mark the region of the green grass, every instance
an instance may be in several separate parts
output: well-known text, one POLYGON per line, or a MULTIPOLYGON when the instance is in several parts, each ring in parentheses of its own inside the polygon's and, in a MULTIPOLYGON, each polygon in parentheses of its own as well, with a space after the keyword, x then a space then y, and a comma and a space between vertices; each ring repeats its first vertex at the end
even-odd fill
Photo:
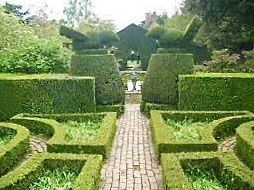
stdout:
POLYGON ((192 184, 193 190, 226 190, 228 189, 227 185, 220 182, 215 175, 213 170, 211 169, 207 171, 207 170, 205 171, 197 167, 194 167, 189 164, 184 170, 185 173, 192 184))
POLYGON ((202 128, 207 124, 210 122, 208 121, 197 122, 193 122, 193 120, 189 119, 185 119, 181 121, 176 121, 172 119, 166 119, 165 121, 167 125, 171 139, 172 140, 179 140, 188 139, 200 140, 202 139, 201 132, 202 128))
POLYGON ((26 190, 68 190, 72 189, 73 182, 74 182, 77 177, 79 172, 78 173, 77 169, 69 168, 65 166, 65 167, 53 169, 43 169, 39 176, 38 180, 30 185, 28 189, 26 190))
POLYGON ((66 133, 65 140, 68 141, 86 141, 93 140, 96 136, 98 132, 102 122, 103 118, 103 116, 101 116, 94 119, 93 119, 86 121, 79 122, 77 121, 72 121, 70 120, 64 123, 63 124, 64 129, 65 127, 66 133))
POLYGON ((13 139, 16 133, 14 132, 16 131, 10 130, 6 130, 0 129, 0 146, 7 144, 9 141, 13 139))

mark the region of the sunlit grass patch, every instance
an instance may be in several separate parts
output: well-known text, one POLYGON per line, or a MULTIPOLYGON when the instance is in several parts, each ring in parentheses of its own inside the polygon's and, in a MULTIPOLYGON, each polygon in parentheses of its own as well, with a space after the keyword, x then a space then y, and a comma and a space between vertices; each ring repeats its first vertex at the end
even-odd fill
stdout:
POLYGON ((101 126, 102 121, 104 116, 98 116, 98 117, 84 121, 80 121, 82 122, 69 120, 67 122, 63 123, 62 123, 64 128, 66 131, 65 140, 70 141, 74 140, 77 141, 91 140, 95 139, 96 136, 101 126))
POLYGON ((204 126, 210 122, 208 121, 201 121, 199 122, 195 121, 195 122, 191 119, 186 119, 179 121, 178 121, 171 119, 166 119, 165 122, 169 131, 171 140, 191 139, 195 139, 200 140, 202 139, 201 131, 204 126))
POLYGON ((184 169, 184 171, 188 178, 191 182, 193 189, 194 190, 226 190, 228 189, 227 185, 223 183, 217 178, 213 169, 208 170, 204 170, 200 168, 188 164, 184 169))
POLYGON ((43 169, 40 174, 37 181, 31 184, 27 190, 68 190, 72 189, 73 182, 74 182, 77 177, 79 173, 79 172, 77 169, 71 168, 65 166, 61 168, 49 169, 43 169))

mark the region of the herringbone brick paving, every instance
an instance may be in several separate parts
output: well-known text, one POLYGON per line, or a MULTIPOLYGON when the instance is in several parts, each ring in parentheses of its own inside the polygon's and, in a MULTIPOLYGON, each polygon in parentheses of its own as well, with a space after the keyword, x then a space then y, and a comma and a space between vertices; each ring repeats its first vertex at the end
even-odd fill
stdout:
POLYGON ((117 122, 118 127, 109 159, 105 163, 101 172, 101 189, 104 190, 158 190, 160 186, 161 182, 161 169, 158 163, 157 156, 156 158, 151 140, 151 136, 149 126, 149 120, 140 113, 139 104, 127 104, 125 113, 121 117, 117 122))

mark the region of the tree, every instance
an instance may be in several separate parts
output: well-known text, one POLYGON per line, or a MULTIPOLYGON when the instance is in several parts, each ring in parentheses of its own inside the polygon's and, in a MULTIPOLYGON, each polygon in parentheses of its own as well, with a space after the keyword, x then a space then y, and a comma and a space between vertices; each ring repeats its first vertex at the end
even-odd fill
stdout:
POLYGON ((5 13, 10 14, 11 14, 17 17, 21 20, 23 20, 25 15, 29 14, 28 9, 27 11, 23 11, 22 8, 22 6, 20 5, 11 4, 6 2, 7 3, 3 6, 5 13))
POLYGON ((219 49, 228 48, 234 51, 242 50, 246 49, 247 50, 253 48, 254 38, 254 5, 253 0, 222 0, 224 1, 216 0, 185 0, 184 5, 182 11, 186 13, 186 12, 199 15, 203 19, 204 23, 202 30, 207 39, 207 42, 209 46, 215 49, 219 49))
POLYGON ((64 8, 64 13, 66 17, 65 20, 65 24, 73 28, 74 27, 78 26, 81 22, 88 19, 92 14, 91 8, 92 6, 91 0, 69 0, 68 6, 64 8))

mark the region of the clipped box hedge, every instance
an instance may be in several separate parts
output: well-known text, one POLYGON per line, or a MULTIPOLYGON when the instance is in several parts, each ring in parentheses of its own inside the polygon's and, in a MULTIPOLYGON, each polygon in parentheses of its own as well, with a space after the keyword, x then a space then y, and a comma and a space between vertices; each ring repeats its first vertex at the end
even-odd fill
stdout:
POLYGON ((192 74, 194 65, 193 58, 193 54, 178 54, 153 54, 150 59, 148 67, 147 72, 144 78, 144 82, 142 86, 142 101, 150 103, 177 105, 178 99, 178 93, 177 82, 179 74, 192 74))
POLYGON ((72 56, 71 60, 70 69, 70 74, 78 76, 90 76, 95 77, 95 84, 96 104, 118 104, 124 102, 124 97, 125 93, 124 89, 119 70, 117 66, 117 63, 114 55, 93 55, 77 54, 72 56))
POLYGON ((250 112, 238 111, 240 112, 227 112, 223 111, 219 112, 212 111, 208 112, 190 111, 158 111, 152 110, 151 112, 150 123, 152 135, 152 139, 154 144, 156 153, 157 153, 159 157, 161 153, 182 152, 187 152, 210 151, 217 151, 218 147, 218 142, 215 140, 220 140, 235 133, 235 129, 242 123, 252 120, 254 117, 250 112), (167 126, 164 119, 170 118, 179 121, 187 119, 191 119, 195 122, 196 121, 205 121, 207 118, 213 120, 204 126, 204 128, 200 131, 201 135, 201 139, 182 139, 176 140, 172 139, 167 126))
POLYGON ((51 138, 46 142, 48 152, 63 153, 77 153, 81 154, 85 153, 90 154, 101 154, 105 158, 107 157, 111 149, 112 144, 114 137, 116 129, 116 125, 117 115, 115 112, 107 112, 109 113, 91 114, 59 114, 31 115, 27 114, 23 115, 21 114, 11 118, 11 122, 17 123, 22 125, 26 127, 32 132, 36 134, 44 134, 51 138), (65 138, 66 133, 62 126, 61 122, 69 120, 77 121, 84 120, 98 116, 99 115, 103 115, 104 117, 100 127, 98 133, 94 139, 87 141, 76 141, 74 140, 70 141, 66 141, 65 138))
POLYGON ((93 77, 73 77, 66 75, 59 74, 59 75, 54 74, 54 75, 49 74, 45 75, 23 75, 1 74, 0 77, 0 120, 7 119, 19 113, 65 113, 86 112, 95 110, 95 81, 93 77))
POLYGON ((236 146, 235 151, 239 158, 252 170, 254 170, 254 118, 253 121, 246 123, 242 124, 236 131, 236 146))
POLYGON ((208 73, 204 74, 200 74, 190 75, 185 75, 179 76, 179 109, 182 110, 245 110, 254 111, 254 74, 240 73, 224 73, 216 74, 208 73))
POLYGON ((28 152, 30 148, 29 145, 30 138, 29 131, 24 127, 16 124, 10 123, 0 123, 0 130, 3 129, 13 130, 16 133, 13 139, 11 139, 8 143, 1 146, 0 147, 0 176, 4 175, 5 174, 16 164, 21 160, 22 160, 24 155, 28 152))
POLYGON ((90 155, 62 154, 44 153, 39 154, 35 154, 31 157, 23 164, 11 172, 1 178, 0 179, 0 189, 7 190, 23 190, 27 189, 30 184, 37 180, 38 177, 42 168, 54 168, 64 166, 68 166, 74 168, 81 169, 81 171, 76 179, 72 188, 74 190, 83 190, 84 188, 87 190, 95 190, 99 189, 100 179, 100 172, 102 164, 102 157, 98 155, 90 155))
POLYGON ((161 162, 163 174, 163 189, 178 190, 189 190, 193 189, 191 183, 188 179, 184 172, 184 167, 190 164, 195 166, 207 170, 212 169, 216 172, 214 174, 216 178, 228 185, 228 189, 233 190, 237 190, 241 189, 248 190, 254 190, 254 173, 239 160, 233 153, 211 152, 197 152, 195 153, 190 153, 168 154, 162 154, 161 158, 161 162))

